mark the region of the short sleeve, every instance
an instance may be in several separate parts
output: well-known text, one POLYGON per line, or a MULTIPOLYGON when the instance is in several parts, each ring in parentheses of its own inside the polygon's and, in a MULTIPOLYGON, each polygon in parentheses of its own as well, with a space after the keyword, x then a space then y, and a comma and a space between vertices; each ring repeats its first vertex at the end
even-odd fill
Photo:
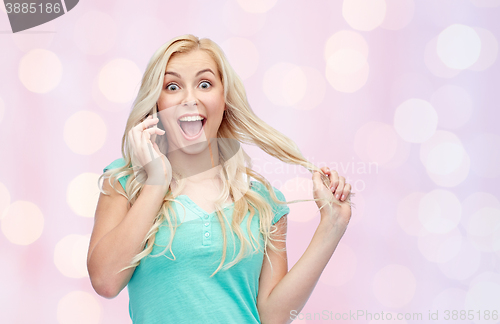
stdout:
MULTIPOLYGON (((106 172, 108 170, 119 168, 124 166, 125 164, 125 160, 122 158, 121 158, 114 160, 114 161, 103 169, 103 172, 106 172)), ((119 178, 119 181, 125 191, 125 189, 127 180, 129 176, 128 174, 127 176, 119 178)))
MULTIPOLYGON (((273 201, 267 188, 261 183, 257 181, 252 181, 252 188, 264 197, 267 202, 271 205, 274 215, 273 219, 272 224, 274 224, 280 220, 282 216, 286 215, 290 212, 290 208, 285 204, 278 204, 273 201)), ((274 187, 272 187, 277 198, 281 201, 286 202, 285 197, 282 192, 274 187)))

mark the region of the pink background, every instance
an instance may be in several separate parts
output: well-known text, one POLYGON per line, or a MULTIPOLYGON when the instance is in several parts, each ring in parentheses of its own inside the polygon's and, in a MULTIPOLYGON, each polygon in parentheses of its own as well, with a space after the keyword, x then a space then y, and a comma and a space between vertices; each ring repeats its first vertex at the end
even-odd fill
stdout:
MULTIPOLYGON (((393 323, 429 322, 429 314, 438 312, 439 322, 452 322, 453 311, 473 310, 471 319, 459 323, 498 323, 500 319, 487 321, 484 316, 500 309, 500 208, 498 182, 500 174, 500 132, 498 128, 499 76, 498 51, 500 0, 366 0, 324 1, 245 0, 231 1, 86 1, 60 18, 24 32, 12 34, 4 6, 0 6, 0 146, 2 154, 0 177, 0 323, 130 323, 126 288, 113 300, 102 298, 93 291, 86 271, 85 260, 98 196, 97 179, 104 167, 121 156, 120 145, 127 117, 147 63, 154 51, 174 36, 189 33, 217 41, 244 82, 252 109, 265 121, 294 140, 311 163, 335 169, 353 185, 356 206, 349 227, 297 322, 321 324, 345 313, 343 322, 370 323, 364 313, 371 312, 373 321, 390 313, 393 323), (398 312, 407 319, 395 321, 398 312), (355 320, 348 313, 362 315, 355 320)), ((257 169, 290 199, 310 197, 310 175, 303 169, 281 163, 252 146, 248 148, 257 169)), ((320 219, 313 202, 291 205, 288 240, 289 269, 298 261, 308 244, 320 219)))

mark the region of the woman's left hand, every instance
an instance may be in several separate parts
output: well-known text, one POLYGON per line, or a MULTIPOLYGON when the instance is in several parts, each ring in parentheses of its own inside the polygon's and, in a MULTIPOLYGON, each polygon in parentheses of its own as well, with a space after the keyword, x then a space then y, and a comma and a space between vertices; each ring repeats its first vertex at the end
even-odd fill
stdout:
POLYGON ((350 201, 351 185, 345 182, 345 178, 338 175, 337 171, 328 169, 328 167, 324 167, 320 169, 329 177, 331 185, 329 189, 324 185, 319 172, 314 172, 313 177, 313 195, 314 199, 321 198, 331 201, 331 200, 340 202, 340 206, 334 203, 330 206, 323 201, 316 201, 319 208, 326 204, 320 211, 322 219, 326 219, 330 222, 332 222, 336 225, 339 225, 345 229, 346 228, 351 216, 351 207, 348 201, 350 201))

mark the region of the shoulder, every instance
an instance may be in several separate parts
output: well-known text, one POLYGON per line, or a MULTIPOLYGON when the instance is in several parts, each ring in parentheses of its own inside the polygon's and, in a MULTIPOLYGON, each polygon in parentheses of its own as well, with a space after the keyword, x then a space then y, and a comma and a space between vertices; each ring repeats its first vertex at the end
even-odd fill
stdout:
MULTIPOLYGON (((258 181, 251 181, 251 189, 255 191, 266 198, 267 200, 267 198, 271 199, 271 195, 265 185, 258 181)), ((272 187, 272 188, 277 198, 281 201, 286 201, 285 197, 282 192, 273 186, 272 187)))
MULTIPOLYGON (((121 158, 118 158, 108 165, 103 169, 103 172, 107 172, 105 171, 115 169, 122 167, 126 165, 126 163, 125 159, 121 158)), ((126 176, 119 177, 118 179, 124 190, 125 190, 126 186, 126 183, 130 175, 126 175, 126 176)))
POLYGON ((103 172, 106 172, 107 170, 114 169, 122 167, 126 164, 125 159, 121 158, 118 158, 108 165, 103 169, 103 172))
MULTIPOLYGON (((251 181, 251 189, 255 191, 262 196, 265 200, 272 208, 274 216, 272 224, 274 224, 284 215, 288 214, 290 211, 289 207, 285 204, 280 204, 276 203, 272 200, 271 195, 265 185, 258 181, 251 181)), ((284 194, 279 190, 273 186, 272 187, 274 192, 279 201, 286 202, 284 194)))

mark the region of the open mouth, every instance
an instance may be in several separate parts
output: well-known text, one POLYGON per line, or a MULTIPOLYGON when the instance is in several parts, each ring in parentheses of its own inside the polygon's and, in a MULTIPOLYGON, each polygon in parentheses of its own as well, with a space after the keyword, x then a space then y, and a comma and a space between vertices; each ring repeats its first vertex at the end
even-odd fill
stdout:
POLYGON ((189 139, 198 137, 201 133, 206 122, 206 118, 205 118, 201 116, 189 116, 185 117, 182 117, 178 119, 178 123, 185 137, 189 139))

